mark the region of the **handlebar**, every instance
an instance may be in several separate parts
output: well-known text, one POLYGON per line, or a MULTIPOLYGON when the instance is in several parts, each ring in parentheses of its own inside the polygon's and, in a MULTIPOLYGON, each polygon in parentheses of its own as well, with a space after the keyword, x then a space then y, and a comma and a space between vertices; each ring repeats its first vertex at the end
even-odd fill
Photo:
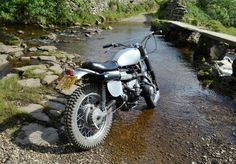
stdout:
MULTIPOLYGON (((118 47, 122 46, 125 47, 135 47, 133 46, 130 45, 130 46, 123 44, 121 42, 119 43, 112 43, 104 45, 103 48, 118 47)), ((140 45, 144 46, 142 45, 146 46, 147 41, 153 36, 158 34, 157 33, 152 31, 153 32, 151 32, 147 35, 146 35, 142 41, 141 40, 140 45)))

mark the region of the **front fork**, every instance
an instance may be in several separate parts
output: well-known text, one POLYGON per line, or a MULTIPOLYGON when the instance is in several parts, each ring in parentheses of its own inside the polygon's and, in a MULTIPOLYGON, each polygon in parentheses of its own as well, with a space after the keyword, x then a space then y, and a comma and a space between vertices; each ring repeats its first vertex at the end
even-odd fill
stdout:
POLYGON ((156 79, 156 76, 153 70, 149 59, 147 55, 144 60, 147 67, 147 69, 150 73, 152 80, 152 81, 155 85, 157 88, 157 90, 159 90, 156 79))

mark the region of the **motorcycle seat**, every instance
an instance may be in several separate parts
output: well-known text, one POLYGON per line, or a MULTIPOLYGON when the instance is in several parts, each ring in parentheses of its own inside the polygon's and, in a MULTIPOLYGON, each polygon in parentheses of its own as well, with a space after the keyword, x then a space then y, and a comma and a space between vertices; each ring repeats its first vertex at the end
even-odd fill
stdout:
POLYGON ((84 68, 92 70, 100 73, 109 71, 113 71, 118 69, 118 64, 114 61, 108 61, 104 62, 86 62, 82 63, 82 68, 84 68))

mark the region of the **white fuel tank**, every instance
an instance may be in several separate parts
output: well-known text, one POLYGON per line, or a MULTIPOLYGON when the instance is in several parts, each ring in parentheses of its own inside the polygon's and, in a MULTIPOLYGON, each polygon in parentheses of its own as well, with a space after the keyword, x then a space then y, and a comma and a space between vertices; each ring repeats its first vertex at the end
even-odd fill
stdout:
POLYGON ((136 48, 128 48, 121 50, 113 57, 112 61, 116 61, 120 67, 122 67, 136 64, 140 61, 141 57, 140 51, 136 48))

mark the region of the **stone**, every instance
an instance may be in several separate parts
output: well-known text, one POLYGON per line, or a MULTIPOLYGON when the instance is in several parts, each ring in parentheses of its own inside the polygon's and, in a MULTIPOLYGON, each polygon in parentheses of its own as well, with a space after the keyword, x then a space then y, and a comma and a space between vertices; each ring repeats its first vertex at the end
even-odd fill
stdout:
POLYGON ((59 78, 59 76, 55 75, 47 75, 43 78, 42 83, 48 85, 49 85, 59 78))
POLYGON ((67 103, 67 99, 62 97, 57 97, 49 95, 44 96, 49 100, 51 101, 60 103, 65 105, 67 103))
POLYGON ((9 73, 11 74, 8 74, 4 77, 2 78, 5 79, 18 78, 18 74, 13 73, 9 73))
POLYGON ((35 47, 31 47, 30 49, 29 47, 29 52, 36 52, 38 49, 35 47))
POLYGON ((22 112, 27 113, 34 118, 38 120, 46 122, 50 122, 50 120, 48 116, 44 113, 43 112, 44 107, 42 105, 36 104, 30 104, 28 105, 23 107, 19 107, 18 110, 22 112))
POLYGON ((35 79, 31 78, 31 79, 22 80, 18 80, 17 82, 20 86, 25 87, 33 88, 40 87, 41 86, 40 79, 35 79))
POLYGON ((43 104, 48 108, 52 110, 65 111, 65 105, 57 102, 52 101, 48 101, 43 104))
POLYGON ((36 69, 31 72, 34 74, 43 74, 47 72, 45 69, 36 69))
POLYGON ((109 26, 108 25, 108 30, 113 30, 113 27, 109 26))
POLYGON ((18 72, 24 72, 28 70, 38 69, 42 69, 43 70, 47 69, 46 65, 31 65, 27 66, 19 67, 13 69, 13 71, 18 72))
POLYGON ((54 65, 50 67, 49 66, 49 70, 53 71, 54 72, 59 75, 63 73, 63 70, 59 64, 54 63, 54 65))
POLYGON ((51 34, 41 36, 40 38, 43 39, 51 40, 55 41, 57 39, 57 35, 54 33, 49 33, 51 34))
POLYGON ((23 48, 22 48, 18 46, 12 46, 1 44, 0 45, 0 54, 6 54, 13 53, 21 51, 23 51, 23 48))
POLYGON ((39 58, 38 56, 39 60, 46 61, 51 61, 56 62, 57 60, 55 56, 39 56, 39 58))
POLYGON ((70 96, 79 86, 76 85, 72 85, 71 88, 64 90, 59 91, 62 93, 62 94, 70 96))
POLYGON ((62 115, 62 111, 54 110, 49 110, 49 113, 55 117, 58 117, 62 115))
POLYGON ((18 30, 17 33, 20 34, 24 34, 24 31, 22 30, 18 30))
POLYGON ((26 57, 24 56, 20 58, 21 61, 26 62, 30 62, 31 57, 30 59, 30 57, 26 57))
POLYGON ((88 37, 92 37, 90 34, 86 33, 85 32, 85 36, 88 37))
POLYGON ((16 142, 21 144, 24 145, 29 145, 29 144, 42 146, 46 146, 56 144, 59 140, 59 136, 57 130, 57 129, 51 127, 47 128, 42 126, 42 125, 34 123, 27 125, 22 127, 15 140, 16 142))
POLYGON ((0 54, 0 68, 3 64, 4 65, 9 63, 7 59, 8 57, 8 55, 4 54, 0 54))
POLYGON ((51 51, 56 50, 58 49, 54 46, 41 46, 37 49, 44 51, 51 51))
POLYGON ((18 58, 23 56, 25 54, 21 51, 16 51, 18 52, 14 52, 10 54, 18 58))

